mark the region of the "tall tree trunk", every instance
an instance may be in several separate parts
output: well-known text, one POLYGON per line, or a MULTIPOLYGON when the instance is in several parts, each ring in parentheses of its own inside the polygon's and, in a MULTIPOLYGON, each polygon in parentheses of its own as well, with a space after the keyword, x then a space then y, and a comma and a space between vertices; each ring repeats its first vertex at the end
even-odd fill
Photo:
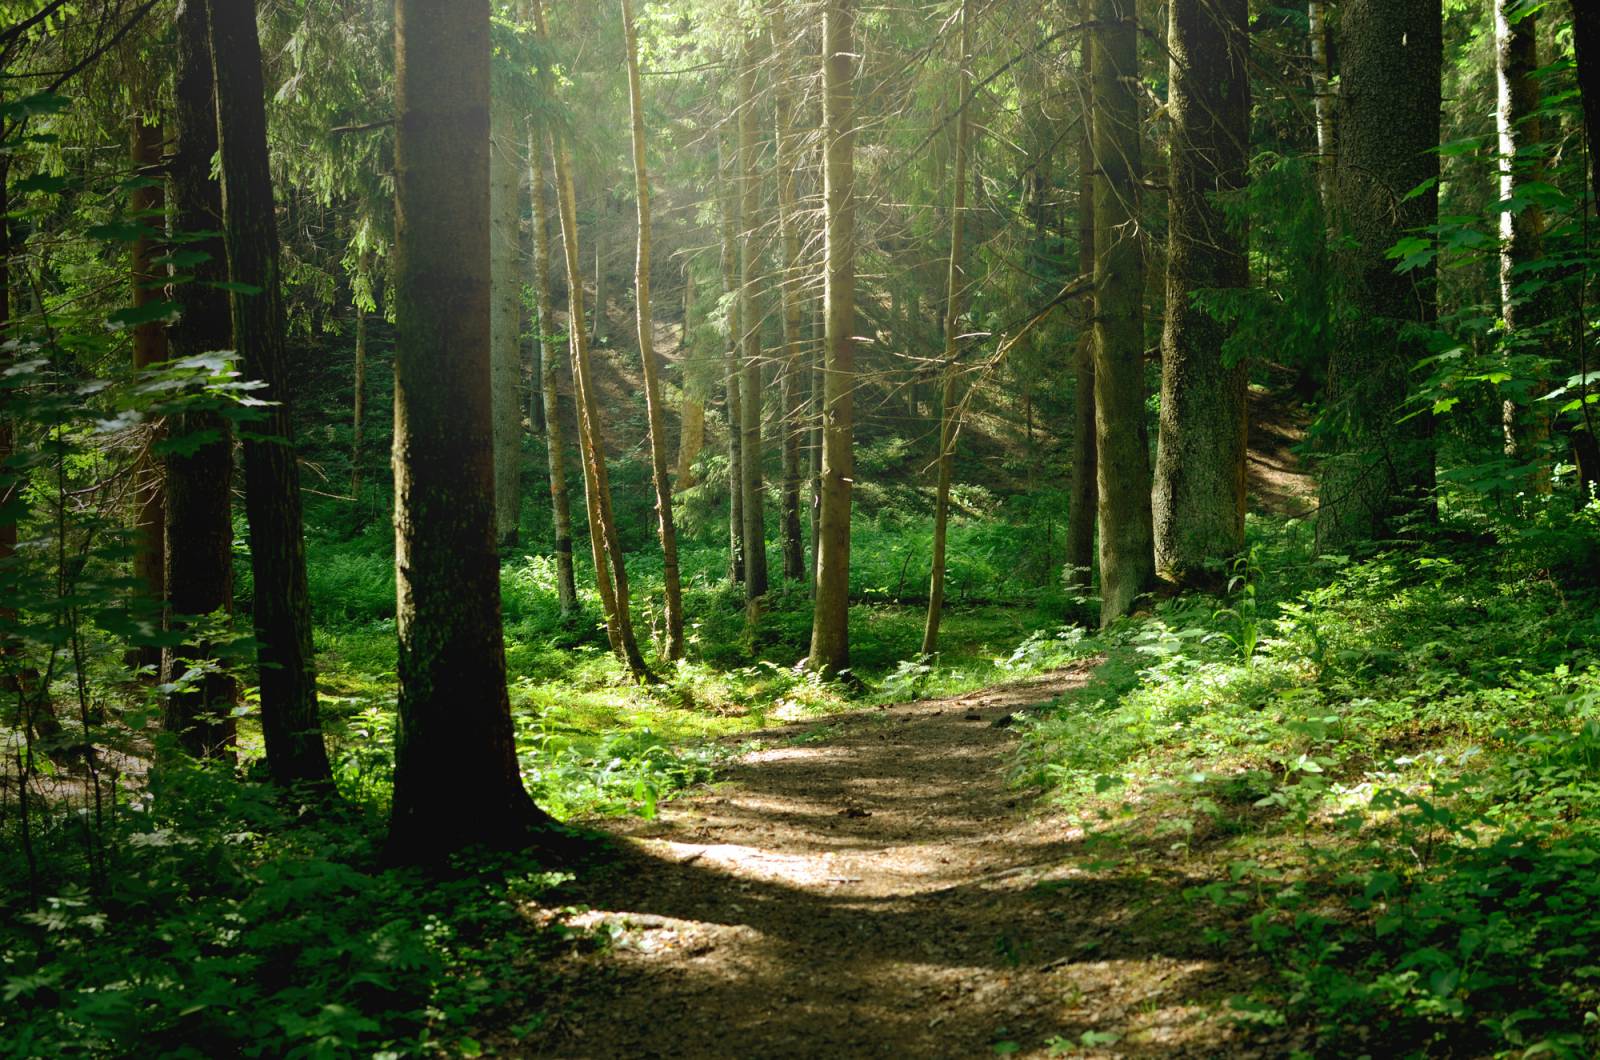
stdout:
POLYGON ((825 242, 824 252, 825 348, 821 494, 817 551, 817 584, 808 668, 834 674, 849 667, 848 624, 853 434, 855 287, 854 149, 853 86, 856 43, 853 38, 854 0, 825 0, 822 19, 824 194, 825 242))
POLYGON ((803 282, 797 198, 798 145, 794 126, 791 72, 787 58, 790 34, 784 2, 770 5, 770 27, 776 72, 774 76, 777 198, 782 267, 780 284, 784 351, 781 367, 782 431, 782 494, 780 533, 784 576, 792 581, 806 579, 807 571, 801 517, 801 441, 804 428, 801 392, 803 373, 800 286, 803 282))
POLYGON ((1334 98, 1331 86, 1332 71, 1328 49, 1328 35, 1325 0, 1307 0, 1309 50, 1316 138, 1318 149, 1318 183, 1324 207, 1329 205, 1331 193, 1331 178, 1335 161, 1336 139, 1334 124, 1334 98))
MULTIPOLYGON (((1079 324, 1080 332, 1074 352, 1074 372, 1072 460, 1066 549, 1067 585, 1086 592, 1091 585, 1094 561, 1098 500, 1096 460, 1095 375, 1094 361, 1093 300, 1085 299, 1079 324)), ((1092 277, 1096 261, 1094 204, 1095 172, 1091 120, 1085 119, 1081 124, 1078 152, 1078 275, 1092 277)), ((1092 97, 1092 42, 1086 34, 1081 45, 1082 98, 1086 101, 1092 97)), ((1092 21, 1094 0, 1081 0, 1081 20, 1086 24, 1092 21)))
MULTIPOLYGON (((137 176, 150 182, 136 187, 130 194, 130 211, 151 234, 138 237, 130 248, 131 302, 136 310, 164 297, 160 287, 162 270, 151 264, 164 227, 165 195, 159 175, 163 145, 163 129, 159 119, 149 121, 145 114, 136 114, 132 120, 130 157, 137 176)), ((135 542, 134 576, 148 605, 159 615, 164 606, 164 564, 165 492, 163 467, 151 448, 141 458, 135 474, 135 542)), ((151 368, 169 358, 166 325, 158 320, 135 325, 132 336, 132 365, 136 372, 151 368)), ((159 644, 142 645, 133 653, 137 664, 150 667, 153 676, 159 668, 162 652, 159 644)), ((159 429, 151 434, 150 443, 153 448, 161 439, 159 429)))
POLYGON ((394 308, 396 316, 394 453, 399 697, 393 804, 387 854, 396 862, 435 863, 469 844, 515 849, 551 836, 557 825, 535 805, 521 782, 507 692, 495 532, 491 365, 489 0, 460 0, 447 6, 426 0, 400 0, 396 7, 396 224, 394 308))
POLYGON ((1340 142, 1334 182, 1335 242, 1342 306, 1329 363, 1328 412, 1334 446, 1323 467, 1317 533, 1324 549, 1392 536, 1406 519, 1433 515, 1434 454, 1431 419, 1426 412, 1405 419, 1412 371, 1426 350, 1407 330, 1435 318, 1435 270, 1431 264, 1400 274, 1386 252, 1405 234, 1437 223, 1442 53, 1441 0, 1347 0, 1340 15, 1341 95, 1340 142))
POLYGON ((243 444, 254 590, 252 612, 258 645, 261 719, 270 773, 280 785, 300 782, 331 786, 331 774, 321 731, 303 534, 301 490, 288 400, 290 371, 287 355, 278 240, 268 158, 261 61, 253 0, 208 0, 223 188, 223 217, 230 281, 259 291, 235 290, 230 297, 234 337, 244 376, 267 384, 257 396, 272 402, 243 444))
POLYGON ((1247 366, 1242 357, 1229 365, 1224 349, 1233 328, 1193 301, 1197 292, 1244 289, 1249 281, 1246 235, 1231 225, 1216 198, 1242 189, 1247 179, 1250 102, 1248 75, 1248 0, 1171 0, 1169 37, 1170 81, 1168 112, 1172 130, 1168 256, 1159 435, 1152 504, 1157 575, 1171 584, 1190 588, 1219 583, 1220 564, 1244 548, 1247 366))
POLYGON ((491 217, 491 386, 495 503, 495 539, 500 548, 517 545, 521 505, 522 408, 520 391, 522 370, 520 337, 521 331, 521 190, 518 129, 509 101, 491 101, 490 213, 491 217))
POLYGON ((959 107, 957 122, 950 227, 950 246, 946 290, 940 432, 929 594, 921 652, 925 656, 936 654, 945 590, 948 515, 951 474, 960 413, 956 387, 959 334, 965 284, 963 248, 970 125, 967 102, 970 81, 972 0, 962 0, 957 103, 959 107))
POLYGON ((817 585, 819 545, 821 522, 822 463, 824 418, 824 373, 825 325, 822 299, 818 299, 810 315, 810 356, 808 360, 809 391, 808 434, 811 546, 809 570, 809 584, 814 597, 817 585))
POLYGON ((1151 478, 1144 410, 1144 272, 1137 196, 1142 178, 1136 12, 1134 0, 1095 0, 1096 25, 1093 32, 1093 142, 1098 172, 1095 190, 1095 391, 1102 626, 1127 614, 1136 598, 1150 588, 1154 576, 1151 478))
MULTIPOLYGON (((613 515, 604 447, 599 428, 599 410, 590 372, 590 357, 583 310, 581 258, 579 249, 574 186, 565 140, 550 129, 551 150, 556 176, 557 198, 569 292, 569 330, 580 445, 597 585, 607 617, 608 633, 613 647, 638 679, 652 676, 639 650, 633 627, 624 556, 613 515)), ((548 41, 541 0, 530 0, 540 43, 548 41)), ((555 98, 549 70, 540 69, 540 80, 548 98, 555 98)))
POLYGON ((351 496, 359 504, 362 481, 364 437, 366 414, 366 385, 368 342, 368 322, 366 305, 358 303, 355 308, 356 319, 353 382, 351 472, 351 496))
POLYGON ((756 65, 754 36, 747 36, 741 45, 739 79, 741 103, 738 118, 740 186, 740 252, 739 256, 741 339, 741 482, 746 598, 753 602, 767 594, 768 582, 764 516, 763 449, 761 425, 763 402, 761 355, 762 314, 757 307, 760 187, 757 168, 756 119, 756 65))
POLYGON ((635 275, 637 328, 645 392, 659 535, 663 558, 663 588, 666 635, 666 656, 671 661, 684 657, 683 613, 676 531, 674 525, 666 433, 658 365, 654 347, 650 281, 651 255, 651 214, 642 94, 631 0, 621 0, 627 62, 638 219, 638 237, 635 275))
MULTIPOLYGON (((19 494, 22 479, 8 465, 15 453, 15 428, 4 406, 0 406, 0 587, 14 583, 11 572, 18 542, 19 494)), ((7 346, 11 302, 9 199, 9 174, 11 158, 9 152, 0 152, 0 371, 13 358, 7 346)), ((18 617, 9 592, 0 595, 0 692, 15 693, 18 679, 6 657, 14 656, 18 649, 18 641, 6 630, 18 617)))
POLYGON ((607 210, 607 198, 602 193, 596 200, 593 229, 594 235, 594 305, 589 343, 590 347, 601 346, 605 340, 608 324, 606 278, 604 260, 604 226, 607 210))
MULTIPOLYGON (((1594 199, 1600 203, 1600 11, 1591 0, 1573 0, 1571 7, 1575 56, 1585 124, 1590 175, 1594 199)), ((1600 417, 1596 417, 1593 404, 1582 405, 1579 424, 1568 434, 1578 469, 1578 478, 1583 497, 1591 497, 1591 490, 1600 489, 1600 417)), ((1585 330, 1580 327, 1577 338, 1577 368, 1579 374, 1593 373, 1596 367, 1589 355, 1585 330)), ((1587 385, 1579 393, 1580 398, 1592 391, 1587 385)))
POLYGON ((705 409, 701 378, 691 371, 691 364, 698 364, 694 341, 695 284, 692 267, 687 263, 684 268, 683 317, 682 329, 684 350, 683 395, 680 412, 680 440, 673 492, 682 492, 696 485, 693 468, 704 446, 705 409))
POLYGON ((564 433, 559 404, 557 334, 551 287, 548 211, 548 191, 540 133, 536 132, 530 138, 530 171, 532 188, 535 286, 538 309, 537 349, 552 509, 559 606, 563 617, 575 613, 577 604, 573 558, 571 507, 566 478, 564 433))
POLYGON ((737 219, 739 196, 728 164, 719 164, 719 172, 724 176, 721 208, 721 271, 728 318, 728 337, 723 376, 728 429, 729 489, 730 583, 741 584, 745 577, 745 547, 742 487, 742 404, 740 393, 739 357, 742 346, 742 316, 740 310, 738 266, 737 219))
MULTIPOLYGON (((1537 50, 1538 16, 1523 0, 1496 0, 1494 13, 1497 64, 1498 197, 1502 205, 1514 198, 1523 182, 1542 180, 1543 174, 1536 153, 1542 139, 1537 50)), ((1546 298, 1518 293, 1517 287, 1531 278, 1523 274, 1527 266, 1541 256, 1545 222, 1542 208, 1534 201, 1515 211, 1501 205, 1499 281, 1503 326, 1510 346, 1538 354, 1539 341, 1524 339, 1524 333, 1539 327, 1548 317, 1546 298)), ((1530 403, 1549 390, 1543 377, 1535 379, 1533 389, 1520 401, 1508 397, 1501 405, 1506 456, 1529 465, 1539 460, 1539 450, 1549 436, 1549 419, 1530 403)), ((1550 491, 1549 468, 1540 463, 1526 481, 1534 492, 1550 491)))
MULTIPOLYGON (((217 412, 194 410, 169 418, 169 436, 180 443, 167 458, 164 571, 170 631, 187 635, 193 627, 191 616, 218 616, 228 622, 233 606, 231 486, 233 465, 230 423, 217 412)), ((204 0, 183 0, 176 11, 176 67, 174 87, 174 150, 169 165, 174 230, 182 235, 222 230, 221 187, 211 176, 218 135, 207 12, 204 0)), ((174 287, 181 314, 170 330, 170 350, 175 358, 184 359, 234 347, 228 295, 217 285, 228 280, 226 252, 222 238, 213 234, 187 247, 206 256, 188 269, 193 279, 174 287)), ((199 677, 187 689, 170 693, 164 705, 163 724, 192 754, 230 754, 235 742, 237 687, 231 674, 214 672, 199 677)), ((174 683, 198 663, 215 661, 215 650, 204 636, 188 636, 163 652, 162 683, 174 683)))

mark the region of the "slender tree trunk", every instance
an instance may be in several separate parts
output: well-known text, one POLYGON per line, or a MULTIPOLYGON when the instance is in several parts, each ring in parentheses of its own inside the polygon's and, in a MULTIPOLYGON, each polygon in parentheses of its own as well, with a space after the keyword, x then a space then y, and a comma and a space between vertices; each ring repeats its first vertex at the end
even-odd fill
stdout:
MULTIPOLYGON (((15 428, 4 406, 0 404, 0 587, 15 583, 12 571, 18 539, 18 493, 22 478, 8 466, 15 452, 15 428)), ((4 369, 13 357, 7 345, 11 303, 9 200, 9 173, 11 158, 9 152, 0 152, 0 370, 4 369)), ((5 630, 18 619, 10 591, 0 594, 0 692, 13 693, 17 691, 18 678, 7 658, 16 655, 19 642, 5 630)))
POLYGON ((921 651, 926 657, 936 653, 944 599, 949 497, 954 450, 959 429, 960 410, 956 387, 959 334, 965 284, 963 249, 970 122, 965 102, 969 91, 971 54, 971 0, 962 0, 958 90, 958 113, 952 190, 953 194, 950 227, 951 243, 947 275, 940 432, 929 595, 921 651))
POLYGON ((747 36, 741 46, 739 83, 741 104, 738 119, 740 180, 740 253, 739 257, 741 337, 741 486, 745 551, 745 583, 747 600, 754 602, 767 594, 768 580, 764 516, 763 447, 761 424, 763 401, 761 358, 762 315, 757 306, 760 188, 757 165, 756 122, 756 65, 754 37, 747 36))
POLYGON ((734 584, 743 583, 745 576, 745 549, 742 485, 742 402, 740 396, 739 356, 742 345, 742 316, 739 299, 737 228, 738 194, 732 179, 725 177, 730 168, 720 159, 721 141, 719 137, 719 173, 724 174, 721 216, 721 268, 724 293, 727 297, 728 339, 724 369, 724 390, 728 425, 730 544, 729 581, 734 584))
POLYGON ((622 14, 626 48, 638 219, 638 238, 635 276, 637 329, 645 391, 659 536, 663 558, 663 588, 666 635, 666 656, 671 661, 684 657, 683 611, 676 532, 673 519, 665 420, 654 341, 650 283, 651 253, 651 215, 642 96, 631 0, 622 0, 622 14))
POLYGON ((855 296, 854 144, 853 91, 855 53, 853 0, 824 0, 822 24, 825 263, 825 357, 821 491, 814 618, 808 665, 812 670, 836 674, 849 666, 848 624, 851 503, 853 476, 853 419, 855 296))
MULTIPOLYGON (((1585 124, 1590 176, 1594 198, 1600 203, 1600 137, 1600 11, 1591 0, 1573 0, 1571 7, 1575 56, 1585 124)), ((1600 488, 1600 417, 1595 416, 1594 405, 1584 403, 1577 426, 1568 433, 1577 466, 1581 495, 1586 498, 1600 488)), ((1580 326, 1577 337, 1577 367, 1579 375, 1594 372, 1596 367, 1588 353, 1587 336, 1580 326)), ((1584 387, 1579 396, 1591 393, 1591 387, 1584 387)))
POLYGON ((396 11, 396 203, 395 500, 399 698, 393 805, 387 854, 394 861, 435 864, 457 849, 480 843, 506 849, 549 841, 557 825, 530 798, 521 781, 507 693, 495 529, 491 366, 489 0, 460 0, 448 6, 425 0, 399 0, 396 11))
POLYGON ((357 304, 355 308, 356 314, 352 416, 351 497, 359 504, 361 487, 366 409, 366 385, 368 342, 368 330, 367 311, 365 305, 357 304))
POLYGON ((1096 27, 1093 31, 1093 141, 1098 173, 1095 190, 1095 391, 1102 626, 1127 614, 1138 596, 1150 588, 1154 576, 1151 477, 1144 412, 1144 273, 1137 191, 1143 178, 1138 92, 1137 21, 1134 0, 1095 0, 1096 27))
POLYGON ((821 522, 822 464, 824 416, 824 373, 823 369, 825 328, 820 298, 810 315, 810 356, 808 360, 809 390, 808 435, 811 544, 809 571, 809 584, 814 597, 817 585, 819 545, 821 522))
POLYGON ((536 132, 530 139, 530 170, 532 187, 535 283, 538 308, 537 349, 552 509, 559 607, 563 616, 571 616, 577 608, 573 552, 571 508, 566 478, 564 434, 559 405, 557 334, 551 286, 548 211, 548 190, 543 159, 545 154, 539 143, 540 134, 536 132))
POLYGON ((300 782, 331 786, 331 774, 321 731, 303 536, 301 491, 288 398, 290 370, 287 356, 278 241, 267 149, 261 60, 253 0, 208 0, 223 188, 223 216, 230 280, 260 292, 234 291, 231 296, 233 330, 244 376, 267 384, 257 396, 272 402, 243 444, 254 588, 252 614, 258 645, 261 718, 269 769, 280 785, 300 782))
MULTIPOLYGON (((194 627, 190 616, 215 616, 230 622, 233 603, 231 488, 233 464, 230 423, 217 412, 194 410, 169 418, 168 430, 173 440, 194 439, 196 444, 181 444, 167 457, 164 574, 171 632, 185 635, 194 627)), ((223 228, 221 190, 210 171, 218 140, 207 12, 204 0, 182 0, 175 17, 174 150, 168 167, 176 233, 218 232, 223 228)), ((170 353, 180 360, 234 347, 228 295, 218 285, 229 278, 223 239, 214 235, 187 246, 207 256, 188 269, 192 279, 173 288, 181 313, 170 329, 170 353)), ((212 672, 198 678, 188 689, 170 693, 163 707, 163 725, 193 754, 231 754, 235 742, 237 687, 231 674, 212 672)), ((205 636, 185 636, 181 643, 164 650, 162 683, 174 683, 198 663, 215 661, 215 651, 205 636)))
MULTIPOLYGON (((133 117, 131 135, 131 160, 137 175, 152 182, 137 187, 130 193, 130 207, 137 220, 153 234, 139 237, 130 247, 131 301, 135 310, 163 298, 160 269, 151 264, 164 226, 165 190, 158 176, 163 146, 163 129, 159 120, 150 121, 142 114, 133 117)), ((136 533, 134 576, 146 601, 158 614, 164 607, 164 565, 165 491, 162 461, 149 450, 141 458, 135 476, 135 500, 134 526, 136 533)), ((158 320, 135 325, 132 336, 132 364, 136 372, 151 368, 169 358, 166 325, 158 320)), ((153 676, 159 669, 162 651, 158 644, 145 644, 133 652, 137 664, 150 667, 153 676)), ((162 440, 159 428, 149 438, 152 448, 162 440)))
POLYGON ((1435 318, 1435 270, 1431 264, 1400 274, 1386 252, 1405 234, 1437 223, 1439 143, 1442 57, 1441 0, 1346 0, 1340 12, 1341 97, 1340 142, 1334 182, 1335 266, 1339 276, 1342 316, 1336 327, 1329 369, 1328 412, 1334 446, 1322 468, 1317 542, 1326 549, 1393 535, 1407 519, 1433 517, 1434 453, 1431 419, 1426 412, 1407 418, 1411 374, 1426 350, 1407 331, 1435 318))
MULTIPOLYGON (((638 679, 652 676, 641 655, 634 632, 624 556, 613 515, 604 449, 599 428, 599 410, 590 374, 590 359, 583 311, 581 259, 579 249, 574 186, 565 141, 551 130, 550 135, 569 292, 569 330, 579 430, 580 453, 585 473, 585 487, 597 584, 607 615, 608 633, 615 649, 638 679)), ((540 42, 547 41, 542 0, 530 0, 540 42)), ((549 98, 555 97, 548 71, 541 70, 540 81, 549 98)))
MULTIPOLYGON (((1098 502, 1094 360, 1093 299, 1084 300, 1079 335, 1074 352, 1074 375, 1072 455, 1066 558, 1068 587, 1087 592, 1092 582, 1098 502)), ((1094 203, 1095 175, 1091 119, 1082 121, 1078 150, 1078 275, 1091 278, 1096 264, 1094 203)), ((1092 43, 1086 34, 1081 45, 1082 98, 1087 102, 1092 96, 1092 43)), ((1080 0, 1082 22, 1090 23, 1093 13, 1093 0, 1080 0)))
POLYGON ((691 364, 697 364, 697 352, 694 347, 694 326, 693 322, 695 287, 692 268, 686 264, 684 270, 683 335, 684 356, 683 397, 680 412, 680 441, 674 484, 674 493, 682 492, 696 485, 693 468, 704 446, 705 412, 701 379, 691 371, 691 364))
POLYGON ((522 431, 521 380, 521 283, 520 248, 521 190, 518 129, 509 102, 491 102, 490 212, 491 216, 491 303, 492 423, 495 493, 495 539, 501 548, 517 545, 520 524, 522 431))
MULTIPOLYGON (((1538 15, 1521 0, 1496 0, 1494 10, 1497 61, 1498 199, 1502 204, 1513 199, 1524 182, 1542 180, 1543 173, 1535 152, 1542 139, 1537 49, 1538 15)), ((1515 212, 1501 207, 1500 292, 1503 325, 1509 345, 1538 354, 1539 340, 1523 338, 1525 332, 1538 328, 1549 316, 1545 298, 1520 294, 1516 288, 1534 278, 1523 275, 1527 266, 1541 256, 1545 223, 1542 207, 1531 201, 1515 212)), ((1531 402, 1549 390, 1542 373, 1522 401, 1508 398, 1501 405, 1506 456, 1527 464, 1538 463, 1527 481, 1529 490, 1547 494, 1551 484, 1549 469, 1540 459, 1540 450, 1550 433, 1548 417, 1531 402)))
POLYGON ((1326 5, 1323 0, 1308 0, 1309 48, 1316 136, 1318 148, 1318 183, 1325 209, 1330 200, 1331 190, 1331 177, 1335 160, 1336 144, 1334 124, 1334 99, 1331 87, 1331 67, 1327 45, 1326 5))
POLYGON ((801 330, 801 254, 797 198, 798 150, 788 61, 789 30, 784 2, 771 5, 771 33, 775 63, 775 120, 778 215, 783 263, 781 277, 782 323, 785 350, 781 368, 783 480, 780 531, 784 576, 792 581, 806 579, 807 573, 801 515, 801 441, 804 428, 801 394, 803 370, 801 330))
POLYGON ((1171 584, 1190 588, 1221 583, 1225 574, 1220 565, 1244 548, 1247 366, 1242 356, 1230 363, 1225 348, 1233 328, 1193 302, 1199 291, 1241 290, 1249 284, 1247 237, 1227 219, 1216 197, 1243 189, 1247 178, 1250 101, 1248 74, 1248 0, 1171 0, 1169 40, 1170 80, 1168 112, 1172 128, 1168 256, 1159 435, 1152 504, 1157 575, 1171 584))
POLYGON ((606 196, 602 195, 596 199, 594 226, 594 305, 589 344, 591 348, 604 344, 608 326, 606 279, 604 263, 604 226, 607 210, 606 196))

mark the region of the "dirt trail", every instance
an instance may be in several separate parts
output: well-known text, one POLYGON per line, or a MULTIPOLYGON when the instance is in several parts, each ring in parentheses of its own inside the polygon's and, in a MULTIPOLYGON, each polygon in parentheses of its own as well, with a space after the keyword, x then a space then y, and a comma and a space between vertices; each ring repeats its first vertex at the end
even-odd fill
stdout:
POLYGON ((1080 833, 1020 798, 1004 774, 1016 738, 1002 718, 1053 699, 1088 676, 1079 668, 957 697, 865 711, 764 733, 768 747, 737 760, 714 789, 668 804, 656 821, 612 822, 604 827, 625 837, 621 858, 585 876, 562 898, 592 909, 571 919, 581 924, 612 923, 624 929, 610 950, 571 955, 557 963, 547 1026, 515 1047, 517 1054, 556 1057, 894 1057, 1044 1056, 1058 1034, 1078 1043, 1086 1030, 1118 1037, 1074 1056, 1263 1056, 1208 1012, 1259 972, 1204 945, 1178 892, 1195 881, 1162 855, 1105 866, 1082 848, 1080 833))

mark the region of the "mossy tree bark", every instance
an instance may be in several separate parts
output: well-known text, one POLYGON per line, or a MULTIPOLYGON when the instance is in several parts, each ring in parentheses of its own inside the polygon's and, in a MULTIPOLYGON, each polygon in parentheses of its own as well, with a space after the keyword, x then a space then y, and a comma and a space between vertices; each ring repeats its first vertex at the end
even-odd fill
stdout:
POLYGON ((254 0, 208 0, 223 190, 222 205, 230 282, 246 286, 230 293, 232 326, 244 376, 266 384, 257 396, 273 402, 244 437, 245 489, 254 585, 252 615, 258 645, 261 720, 269 770, 279 784, 305 783, 331 787, 331 775, 320 723, 303 531, 301 490, 288 397, 290 370, 287 354, 278 240, 268 156, 261 61, 254 0))
MULTIPOLYGON (((170 418, 167 431, 177 445, 166 461, 165 552, 164 572, 170 631, 184 634, 195 628, 194 617, 232 618, 233 592, 231 489, 233 465, 230 423, 214 410, 192 410, 170 418)), ((218 135, 207 11, 204 0, 182 0, 175 17, 174 150, 168 165, 175 232, 184 235, 222 231, 221 187, 211 176, 218 135)), ((170 353, 179 360, 234 347, 228 294, 217 285, 229 278, 224 240, 214 234, 185 246, 206 256, 188 269, 192 279, 173 288, 181 313, 169 332, 170 353)), ((230 673, 206 673, 184 690, 170 693, 163 706, 163 724, 193 754, 230 754, 235 741, 237 685, 230 673)), ((197 664, 215 660, 215 651, 204 637, 188 636, 163 652, 162 682, 172 683, 197 664)))
POLYGON ((498 99, 491 101, 490 211, 491 215, 491 386, 495 495, 495 537, 500 548, 517 545, 521 505, 522 404, 521 399, 521 195, 520 134, 510 104, 498 99))
POLYGON ((1156 573, 1162 580, 1179 587, 1215 586, 1225 574, 1223 564, 1244 547, 1247 365, 1242 357, 1225 350, 1233 328, 1194 300, 1202 292, 1241 290, 1249 284, 1246 234, 1225 215, 1217 197, 1238 192, 1246 183, 1249 152, 1248 0, 1171 0, 1168 42, 1170 69, 1168 112, 1172 130, 1168 255, 1159 436, 1152 501, 1156 573))
POLYGON ((853 102, 855 52, 853 0, 825 0, 822 17, 824 197, 824 295, 825 313, 822 460, 814 618, 808 665, 814 671, 836 674, 849 666, 848 622, 851 504, 853 477, 853 422, 855 295, 854 117, 853 102))
POLYGON ((739 98, 738 130, 740 183, 739 208, 739 256, 741 339, 740 374, 741 406, 741 483, 746 599, 753 602, 765 596, 769 583, 765 540, 762 418, 764 389, 762 383, 762 314, 758 307, 757 283, 760 278, 760 182, 758 166, 756 76, 756 39, 752 33, 742 41, 739 63, 739 98))
POLYGON ((1331 548, 1394 536, 1408 520, 1433 517, 1434 453, 1431 417, 1408 408, 1412 371, 1426 351, 1414 334, 1435 317, 1435 269, 1431 263, 1401 274, 1387 252, 1404 235, 1437 222, 1442 53, 1441 0, 1349 0, 1341 8, 1339 30, 1342 87, 1339 120, 1340 145, 1333 180, 1333 220, 1339 311, 1329 368, 1327 411, 1332 443, 1322 466, 1317 534, 1320 547, 1331 548))
POLYGON ((656 500, 658 534, 663 554, 663 593, 667 659, 676 660, 684 657, 683 612, 676 532, 673 518, 672 497, 665 421, 658 364, 654 343, 650 279, 651 261, 651 203, 646 154, 645 128, 636 39, 631 0, 621 0, 630 100, 632 150, 636 184, 638 228, 635 279, 636 322, 646 401, 653 484, 656 500))
POLYGON ((960 412, 956 383, 958 367, 959 340, 965 285, 963 236, 965 220, 970 123, 968 102, 971 54, 971 0, 961 0, 958 68, 957 119, 950 227, 950 250, 947 271, 941 409, 929 595, 921 651, 924 656, 936 653, 945 592, 947 535, 950 485, 960 412))
POLYGON ((550 261, 551 254, 548 217, 548 190, 541 134, 535 133, 530 139, 530 170, 532 187, 535 285, 538 313, 537 352, 552 509, 559 607, 564 616, 575 613, 577 606, 573 553, 571 505, 566 476, 563 423, 560 415, 557 328, 553 307, 550 261))
POLYGON ((1138 597, 1151 587, 1154 575, 1150 468, 1144 410, 1144 272, 1138 193, 1142 178, 1137 42, 1138 28, 1134 0, 1094 0, 1092 133, 1097 173, 1095 192, 1095 392, 1100 570, 1103 626, 1127 614, 1138 597))
POLYGON ((495 532, 491 362, 489 0, 463 0, 447 6, 426 0, 399 0, 396 11, 396 225, 394 306, 396 317, 394 450, 399 694, 393 806, 387 853, 396 862, 431 864, 470 844, 518 849, 552 835, 556 823, 536 807, 521 782, 507 694, 495 532))

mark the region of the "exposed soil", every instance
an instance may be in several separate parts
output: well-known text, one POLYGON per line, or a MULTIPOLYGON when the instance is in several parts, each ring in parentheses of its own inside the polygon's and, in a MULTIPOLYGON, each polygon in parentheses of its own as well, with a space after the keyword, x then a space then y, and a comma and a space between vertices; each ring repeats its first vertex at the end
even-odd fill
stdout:
POLYGON ((1086 680, 1085 667, 961 696, 869 710, 763 733, 765 748, 737 759, 718 786, 664 806, 660 818, 601 824, 621 839, 618 858, 588 873, 556 900, 588 908, 567 920, 587 926, 613 925, 615 945, 558 960, 544 1028, 507 1051, 547 1057, 872 1057, 1047 1056, 1057 1035, 1079 1044, 1086 1030, 1113 1036, 1073 1056, 1279 1056, 1285 1043, 1251 1039, 1216 1012, 1262 971, 1243 956, 1225 957, 1200 938, 1199 911, 1179 897, 1194 866, 1156 853, 1107 864, 1085 848, 1082 833, 1008 785, 1005 772, 1016 737, 1008 720, 1086 680))
POLYGON ((1316 481, 1303 467, 1294 449, 1303 443, 1308 415, 1285 387, 1266 388, 1252 387, 1248 396, 1247 491, 1253 509, 1273 514, 1304 517, 1315 509, 1316 481))

